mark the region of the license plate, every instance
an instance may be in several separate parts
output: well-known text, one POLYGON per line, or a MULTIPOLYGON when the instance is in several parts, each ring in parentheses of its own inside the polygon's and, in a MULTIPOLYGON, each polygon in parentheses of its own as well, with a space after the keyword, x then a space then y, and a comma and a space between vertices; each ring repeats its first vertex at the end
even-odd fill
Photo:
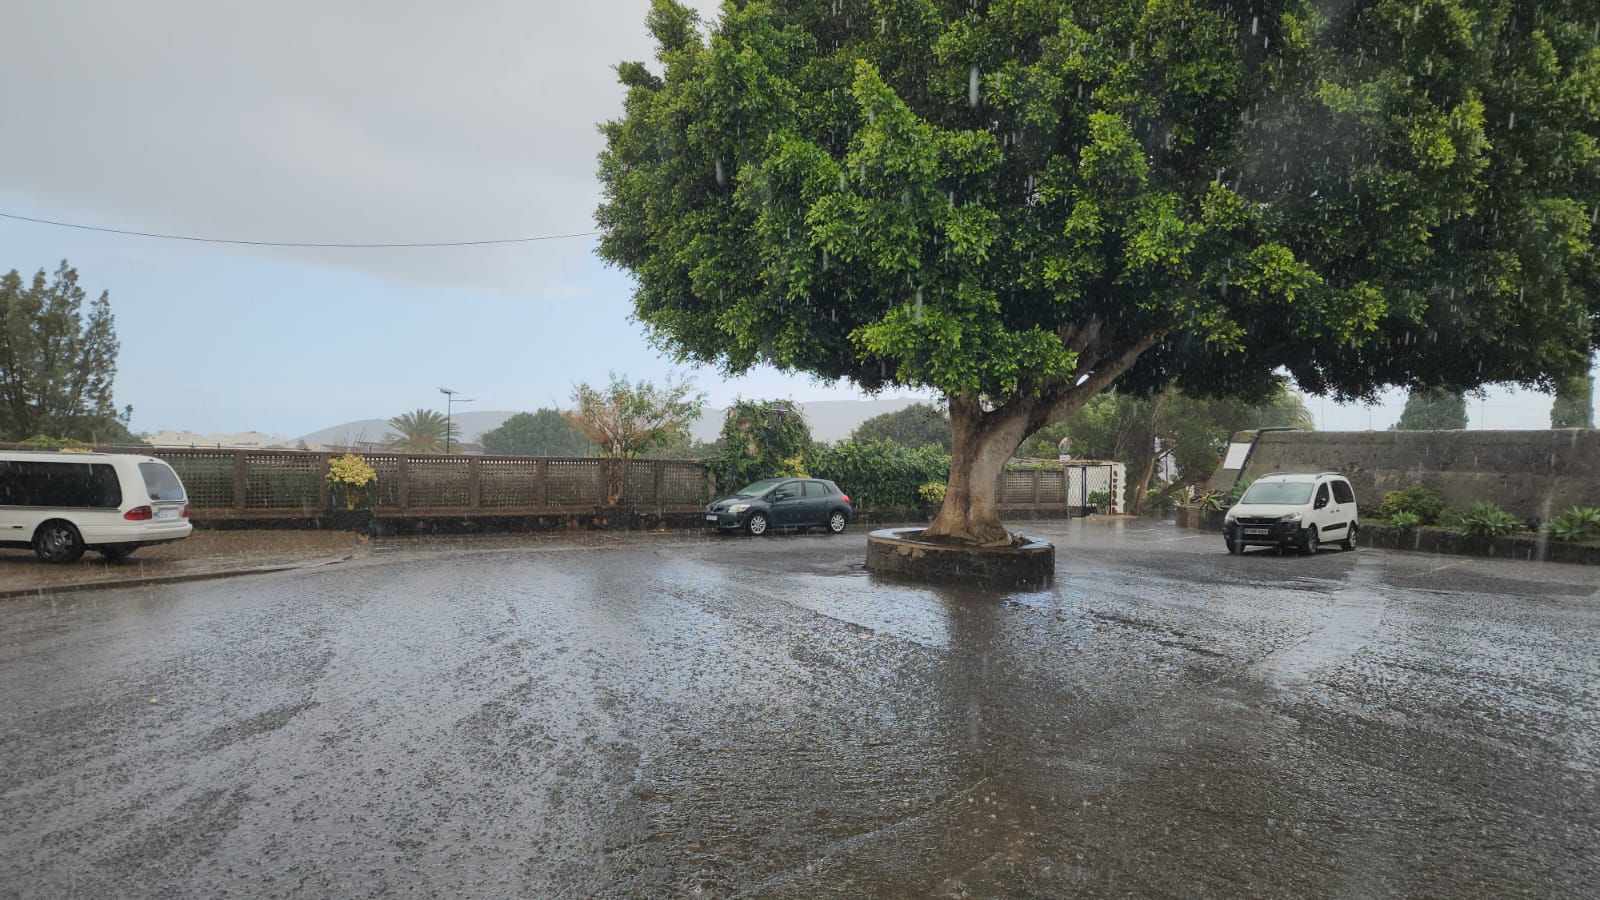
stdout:
POLYGON ((706 521, 711 522, 715 522, 720 518, 716 515, 711 514, 707 514, 705 517, 706 521))
POLYGON ((1248 536, 1265 536, 1270 533, 1270 529, 1266 528, 1245 528, 1244 533, 1248 536))
POLYGON ((155 518, 160 519, 171 519, 178 518, 179 510, 171 508, 158 509, 155 514, 155 518))

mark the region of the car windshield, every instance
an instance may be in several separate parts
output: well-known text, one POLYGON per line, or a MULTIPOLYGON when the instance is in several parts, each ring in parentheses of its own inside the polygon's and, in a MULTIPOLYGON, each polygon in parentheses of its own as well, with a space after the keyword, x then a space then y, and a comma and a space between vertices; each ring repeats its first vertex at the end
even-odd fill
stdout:
POLYGON ((773 487, 783 482, 785 479, 764 479, 748 485, 736 492, 735 496, 740 497, 754 497, 762 495, 773 487))
POLYGON ((1248 489, 1240 500, 1240 505, 1263 505, 1267 504, 1286 505, 1304 504, 1310 498, 1313 487, 1310 483, 1292 482, 1257 482, 1248 489))

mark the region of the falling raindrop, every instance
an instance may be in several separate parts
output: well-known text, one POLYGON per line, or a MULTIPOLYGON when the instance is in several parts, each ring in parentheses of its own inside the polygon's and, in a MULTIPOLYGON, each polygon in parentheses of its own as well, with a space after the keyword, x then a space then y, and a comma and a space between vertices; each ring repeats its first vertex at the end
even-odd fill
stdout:
POLYGON ((973 108, 978 108, 980 101, 980 67, 976 64, 972 64, 969 70, 968 95, 969 105, 973 108))
POLYGON ((719 187, 726 187, 727 183, 723 162, 720 156, 715 159, 715 178, 719 187))
POLYGON ((923 292, 920 287, 915 291, 914 310, 915 321, 920 325, 923 321, 923 292))
POLYGON ((1251 35, 1253 36, 1258 34, 1259 24, 1259 16, 1255 16, 1252 18, 1251 29, 1251 35))

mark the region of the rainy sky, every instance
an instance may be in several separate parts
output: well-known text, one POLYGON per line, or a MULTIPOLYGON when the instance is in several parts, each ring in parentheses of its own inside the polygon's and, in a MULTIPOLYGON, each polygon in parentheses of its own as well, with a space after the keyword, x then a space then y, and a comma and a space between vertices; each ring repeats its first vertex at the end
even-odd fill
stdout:
MULTIPOLYGON (((319 242, 456 241, 591 231, 597 198, 595 122, 619 113, 621 93, 610 68, 616 61, 651 57, 643 22, 648 0, 593 0, 576 4, 494 0, 469 4, 277 2, 267 4, 94 0, 12 0, 0 6, 6 138, 0 142, 0 212, 137 230, 257 240, 319 242)), ((0 270, 48 268, 67 257, 90 292, 110 289, 122 341, 117 400, 135 405, 134 430, 263 431, 294 436, 341 422, 437 405, 439 384, 476 397, 475 409, 526 409, 565 401, 574 381, 603 379, 610 370, 659 379, 673 370, 629 319, 628 280, 594 259, 592 238, 440 250, 321 250, 226 247, 97 234, 0 220, 0 270)), ((706 369, 692 373, 717 406, 739 395, 813 400, 858 396, 853 390, 765 370, 733 381, 706 369)), ((1548 399, 1496 392, 1470 409, 1493 427, 1547 427, 1548 399)), ((1328 428, 1387 427, 1399 414, 1398 398, 1371 410, 1312 400, 1308 404, 1328 428)))

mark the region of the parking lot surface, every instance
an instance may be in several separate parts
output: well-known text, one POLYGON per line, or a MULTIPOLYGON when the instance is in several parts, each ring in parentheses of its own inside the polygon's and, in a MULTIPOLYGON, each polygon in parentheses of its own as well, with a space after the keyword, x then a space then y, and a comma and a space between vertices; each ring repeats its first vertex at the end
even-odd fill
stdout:
POLYGON ((1044 592, 986 593, 879 582, 863 572, 864 534, 751 537, 674 536, 501 538, 377 543, 366 556, 332 569, 0 602, 0 895, 285 896, 982 895, 1589 896, 1600 881, 1600 579, 1595 569, 1378 552, 1227 556, 1219 537, 1131 519, 1024 524, 1059 547, 1057 582, 1044 592))

